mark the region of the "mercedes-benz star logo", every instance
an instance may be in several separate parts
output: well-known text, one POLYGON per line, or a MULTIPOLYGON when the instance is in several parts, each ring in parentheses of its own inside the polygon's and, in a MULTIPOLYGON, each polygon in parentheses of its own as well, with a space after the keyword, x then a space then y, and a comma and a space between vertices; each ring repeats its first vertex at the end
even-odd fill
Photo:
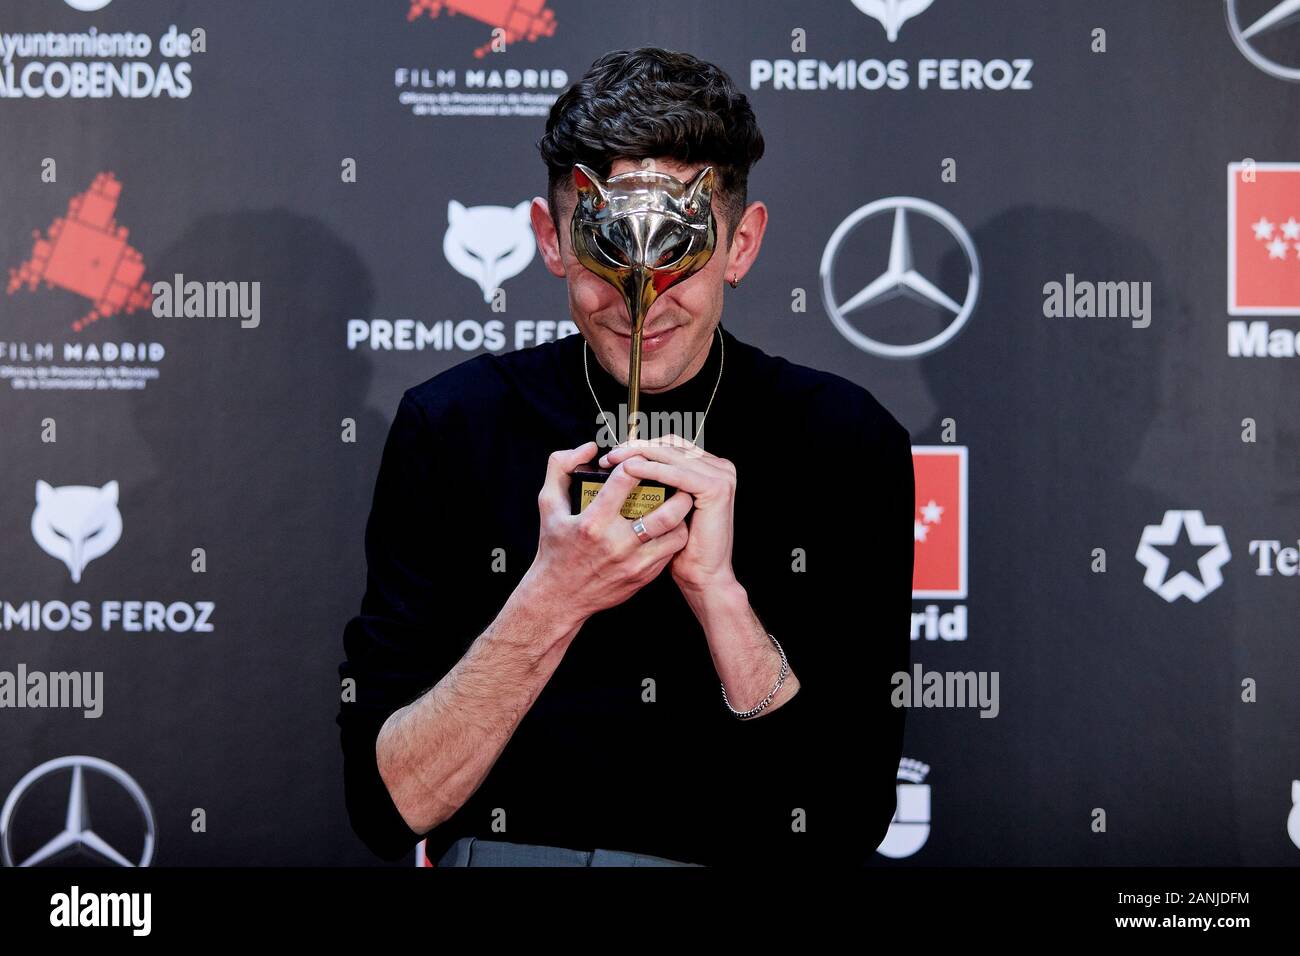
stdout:
POLYGON ((1300 82, 1300 68, 1284 65, 1266 57, 1251 42, 1256 38, 1293 24, 1300 16, 1300 0, 1285 0, 1277 3, 1252 23, 1243 28, 1238 15, 1238 0, 1225 0, 1225 13, 1233 42, 1247 59, 1258 68, 1275 77, 1294 82, 1300 82))
POLYGON ((1135 557, 1146 569, 1144 584, 1170 604, 1182 596, 1197 603, 1223 584, 1222 568, 1232 556, 1222 526, 1206 524, 1202 512, 1195 510, 1170 510, 1165 513, 1162 524, 1146 526, 1143 531, 1135 557), (1158 549, 1176 545, 1184 532, 1191 547, 1207 549, 1196 560, 1199 579, 1184 569, 1169 577, 1170 557, 1158 549))
POLYGON ((980 287, 980 264, 973 241, 961 223, 948 211, 929 201, 912 197, 890 197, 867 204, 854 212, 837 227, 825 248, 820 267, 823 300, 830 318, 840 332, 857 347, 874 355, 893 358, 916 357, 942 347, 960 331, 974 310, 980 287), (859 308, 874 306, 900 295, 904 295, 950 313, 954 316, 941 333, 914 344, 892 344, 879 341, 865 334, 848 321, 847 314, 859 308), (886 270, 845 301, 837 304, 834 286, 834 266, 841 246, 850 232, 862 223, 889 212, 893 212, 893 230, 886 270), (914 268, 908 217, 910 213, 922 215, 941 225, 956 241, 966 258, 969 270, 966 295, 960 304, 914 268))
POLYGON ((155 816, 146 795, 134 779, 112 763, 91 756, 66 756, 47 761, 26 774, 12 790, 0 811, 0 857, 5 865, 26 867, 39 865, 70 849, 84 850, 113 864, 124 867, 147 867, 152 860, 156 839, 155 816), (22 861, 15 861, 12 849, 13 819, 25 797, 35 783, 48 776, 69 769, 72 773, 64 830, 22 861), (117 850, 91 829, 84 779, 85 771, 98 773, 114 781, 130 795, 145 821, 143 846, 136 863, 117 850))

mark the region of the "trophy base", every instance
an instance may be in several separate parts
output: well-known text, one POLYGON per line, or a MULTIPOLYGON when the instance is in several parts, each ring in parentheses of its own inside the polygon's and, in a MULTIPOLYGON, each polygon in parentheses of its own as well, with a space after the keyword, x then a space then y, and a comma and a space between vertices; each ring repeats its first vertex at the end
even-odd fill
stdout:
MULTIPOLYGON (((613 470, 604 469, 592 462, 577 469, 571 475, 570 494, 573 515, 579 515, 592 503, 613 470)), ((677 489, 661 483, 643 482, 635 486, 625 500, 620 510, 621 515, 630 520, 639 518, 651 512, 664 503, 677 489)))

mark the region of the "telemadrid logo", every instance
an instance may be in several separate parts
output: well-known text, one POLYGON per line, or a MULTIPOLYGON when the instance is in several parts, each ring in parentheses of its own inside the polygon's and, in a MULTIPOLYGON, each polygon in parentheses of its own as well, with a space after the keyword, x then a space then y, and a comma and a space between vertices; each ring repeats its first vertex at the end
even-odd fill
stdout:
POLYGON ((66 756, 47 761, 26 774, 9 794, 0 813, 0 858, 5 866, 31 867, 46 863, 72 849, 87 853, 110 864, 123 867, 146 867, 151 863, 156 845, 156 819, 148 798, 138 783, 122 769, 103 759, 87 756, 66 756), (24 800, 34 785, 45 778, 68 770, 72 771, 64 828, 30 855, 19 861, 14 858, 12 843, 14 820, 24 800), (130 796, 142 819, 143 839, 139 852, 127 855, 111 845, 92 829, 85 785, 86 772, 97 773, 111 780, 130 796))
POLYGON ((1275 4, 1266 12, 1251 23, 1243 25, 1238 14, 1239 0, 1225 0, 1225 13, 1231 38, 1241 53, 1256 67, 1274 77, 1293 82, 1300 82, 1300 67, 1282 64, 1262 54, 1254 44, 1256 39, 1287 27, 1293 27, 1300 14, 1300 0, 1284 0, 1275 4))
POLYGON ((1222 570, 1231 557, 1223 526, 1206 524, 1203 514, 1198 510, 1168 510, 1161 524, 1145 526, 1135 557, 1145 567, 1144 584, 1170 604, 1182 596, 1197 603, 1220 587, 1224 580, 1222 570), (1185 570, 1169 575, 1170 558, 1158 548, 1175 545, 1184 532, 1190 545, 1205 549, 1196 562, 1199 577, 1185 570))
POLYGON ((835 229, 824 250, 819 270, 824 305, 832 322, 844 337, 861 350, 885 358, 913 358, 937 350, 951 341, 970 319, 978 300, 981 276, 979 257, 969 233, 957 218, 945 209, 929 201, 913 197, 891 197, 874 201, 853 212, 835 229), (942 331, 928 338, 905 344, 884 343, 862 332, 849 319, 849 314, 861 309, 873 309, 900 295, 934 307, 953 316, 942 331), (841 301, 835 289, 835 269, 843 244, 851 233, 863 223, 885 215, 892 215, 892 232, 885 270, 855 293, 841 301), (966 292, 959 303, 914 267, 910 221, 912 215, 935 222, 946 231, 965 257, 968 269, 966 292))

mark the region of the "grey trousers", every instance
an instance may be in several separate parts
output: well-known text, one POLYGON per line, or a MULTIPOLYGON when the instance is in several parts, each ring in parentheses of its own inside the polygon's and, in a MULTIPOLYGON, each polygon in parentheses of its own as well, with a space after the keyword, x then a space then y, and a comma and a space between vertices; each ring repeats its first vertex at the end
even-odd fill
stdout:
POLYGON ((594 867, 664 866, 699 866, 694 864, 629 852, 600 849, 585 851, 556 847, 485 840, 473 836, 456 840, 437 862, 437 867, 476 866, 521 867, 589 866, 594 867))

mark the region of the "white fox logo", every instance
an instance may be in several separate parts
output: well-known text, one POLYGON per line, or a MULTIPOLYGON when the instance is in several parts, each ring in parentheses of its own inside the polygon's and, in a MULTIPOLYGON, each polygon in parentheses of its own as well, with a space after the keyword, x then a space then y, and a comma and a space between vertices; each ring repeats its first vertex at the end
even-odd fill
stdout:
POLYGON ((863 13, 874 18, 884 26, 889 43, 896 42, 899 31, 903 23, 924 11, 932 4, 933 0, 853 0, 854 5, 863 13))
POLYGON ((483 205, 469 208, 454 199, 449 202, 448 213, 449 225, 444 237, 443 249, 446 259, 456 271, 478 283, 483 292, 485 302, 490 302, 501 283, 523 271, 535 255, 535 243, 528 216, 529 201, 524 201, 513 207, 483 205))
POLYGON ((1291 793, 1293 804, 1287 823, 1288 834, 1295 845, 1300 849, 1300 780, 1292 780, 1291 793))
POLYGON ((78 583, 85 567, 90 561, 107 553, 119 540, 122 530, 122 518, 117 506, 119 489, 117 481, 110 481, 102 487, 76 486, 53 487, 42 479, 36 482, 36 504, 31 523, 33 537, 42 550, 66 563, 74 583, 78 583))

